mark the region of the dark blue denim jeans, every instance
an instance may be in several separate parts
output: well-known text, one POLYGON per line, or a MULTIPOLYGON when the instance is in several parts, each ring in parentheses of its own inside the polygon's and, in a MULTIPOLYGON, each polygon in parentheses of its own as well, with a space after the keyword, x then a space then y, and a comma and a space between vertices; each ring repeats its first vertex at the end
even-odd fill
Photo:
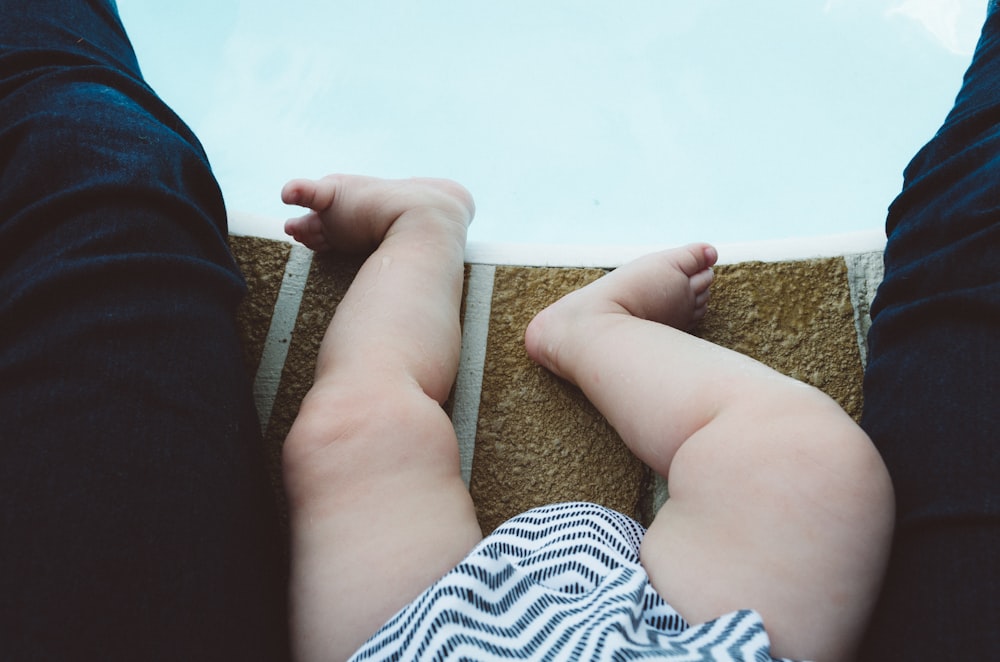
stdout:
POLYGON ((905 170, 903 191, 890 207, 887 224, 886 275, 873 307, 869 365, 865 377, 865 409, 863 425, 882 453, 892 475, 897 499, 897 528, 887 580, 863 650, 864 660, 1000 660, 1000 369, 1000 12, 991 11, 955 106, 934 138, 920 151, 905 170))
POLYGON ((286 572, 282 542, 234 318, 245 287, 227 247, 224 202, 200 145, 190 131, 144 83, 112 0, 0 0, 0 655, 1 659, 278 660, 287 657, 286 572))

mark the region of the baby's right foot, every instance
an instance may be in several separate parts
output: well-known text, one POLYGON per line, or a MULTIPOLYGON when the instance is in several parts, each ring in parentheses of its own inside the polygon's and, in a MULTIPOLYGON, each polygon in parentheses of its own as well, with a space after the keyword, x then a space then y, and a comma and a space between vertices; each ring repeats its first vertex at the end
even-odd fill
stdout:
POLYGON ((686 332, 705 315, 713 273, 711 269, 719 257, 716 249, 708 244, 692 244, 685 247, 649 254, 623 266, 581 289, 570 293, 538 314, 529 325, 525 334, 526 349, 533 360, 560 376, 568 377, 560 366, 560 349, 567 334, 576 331, 585 331, 587 317, 610 313, 627 315, 665 324, 686 332))
POLYGON ((454 222, 463 233, 472 219, 475 209, 472 197, 464 187, 450 180, 430 179, 387 180, 353 175, 330 175, 319 180, 299 179, 288 182, 282 190, 282 200, 287 204, 294 204, 310 209, 312 213, 286 221, 284 232, 315 251, 334 250, 355 253, 369 253, 379 245, 398 219, 408 212, 432 212, 435 217, 454 222))

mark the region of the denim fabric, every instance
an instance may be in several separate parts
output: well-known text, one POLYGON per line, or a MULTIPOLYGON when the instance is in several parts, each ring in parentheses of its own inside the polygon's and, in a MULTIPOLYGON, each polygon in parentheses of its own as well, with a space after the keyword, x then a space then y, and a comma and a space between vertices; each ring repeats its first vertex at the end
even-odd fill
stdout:
POLYGON ((886 584, 863 651, 863 660, 1000 659, 1000 447, 997 440, 1000 429, 1000 14, 992 9, 955 105, 939 131, 905 169, 903 190, 890 207, 887 223, 886 274, 873 306, 869 364, 865 376, 865 411, 862 424, 880 450, 892 475, 897 497, 897 530, 886 584))
POLYGON ((286 563, 234 316, 245 287, 227 247, 224 202, 201 147, 191 132, 144 83, 113 3, 105 0, 0 0, 0 614, 0 659, 279 660, 287 657, 286 563))

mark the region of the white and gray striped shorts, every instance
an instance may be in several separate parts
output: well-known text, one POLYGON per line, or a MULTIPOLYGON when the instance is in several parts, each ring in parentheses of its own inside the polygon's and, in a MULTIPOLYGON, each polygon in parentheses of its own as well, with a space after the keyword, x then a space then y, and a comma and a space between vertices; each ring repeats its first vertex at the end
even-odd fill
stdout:
POLYGON ((769 640, 759 614, 750 610, 737 611, 703 624, 690 625, 655 591, 639 561, 639 545, 646 530, 630 517, 591 503, 564 503, 533 509, 512 519, 484 539, 462 562, 386 623, 350 660, 663 660, 771 660, 769 640))

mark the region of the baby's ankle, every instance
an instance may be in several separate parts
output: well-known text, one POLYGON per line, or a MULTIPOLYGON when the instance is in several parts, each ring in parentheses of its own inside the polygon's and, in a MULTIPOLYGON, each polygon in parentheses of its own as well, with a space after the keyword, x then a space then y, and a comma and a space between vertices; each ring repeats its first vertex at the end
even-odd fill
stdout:
MULTIPOLYGON (((562 378, 573 381, 567 367, 572 365, 572 359, 574 340, 581 329, 593 330, 598 318, 612 309, 591 297, 581 296, 580 290, 570 293, 538 313, 529 324, 525 331, 524 339, 526 351, 531 359, 562 378)), ((624 312, 614 308, 615 312, 624 312)))

